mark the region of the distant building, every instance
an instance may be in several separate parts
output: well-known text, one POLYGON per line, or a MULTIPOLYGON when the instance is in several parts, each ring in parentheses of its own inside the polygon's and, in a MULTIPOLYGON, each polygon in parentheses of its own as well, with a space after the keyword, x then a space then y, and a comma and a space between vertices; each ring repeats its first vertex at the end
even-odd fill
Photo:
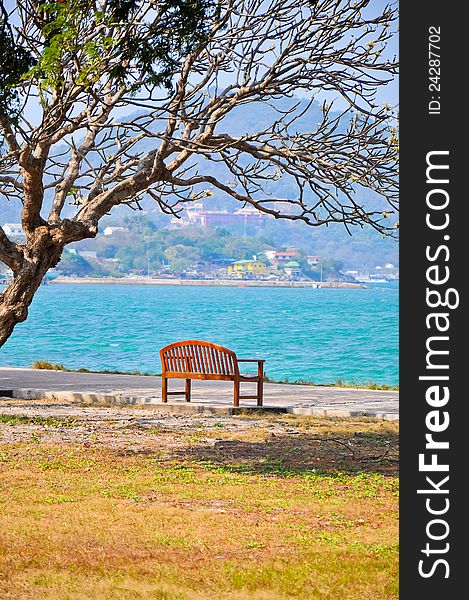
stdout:
POLYGON ((231 266, 234 262, 234 258, 227 258, 223 257, 221 258, 215 258, 204 260, 198 261, 197 266, 198 268, 209 267, 219 267, 219 268, 231 266))
POLYGON ((282 266, 298 257, 300 254, 298 251, 294 250, 288 250, 290 251, 280 252, 276 252, 274 257, 274 261, 277 265, 282 266))
POLYGON ((277 250, 266 250, 260 253, 263 255, 264 255, 269 262, 274 262, 276 251, 277 250))
POLYGON ((297 261, 290 261, 284 265, 284 272, 289 276, 293 278, 297 277, 301 277, 302 273, 300 266, 300 265, 297 261))
POLYGON ((126 232, 129 230, 125 227, 115 227, 107 226, 103 231, 104 236, 111 236, 116 233, 119 233, 126 232))
POLYGON ((90 259, 97 259, 97 251, 93 250, 84 250, 78 249, 75 247, 71 247, 68 249, 69 253, 70 253, 83 258, 90 259))
POLYGON ((7 236, 19 236, 24 235, 21 225, 22 224, 12 223, 7 223, 3 225, 3 230, 7 236))
POLYGON ((307 257, 307 261, 308 265, 312 266, 316 266, 319 262, 321 258, 320 256, 308 255, 307 257))
POLYGON ((254 208, 243 208, 233 212, 229 212, 225 210, 205 210, 203 203, 196 203, 185 209, 185 219, 182 221, 176 218, 172 219, 172 223, 177 224, 191 224, 198 225, 202 227, 220 227, 239 224, 262 226, 267 215, 254 208))
POLYGON ((254 277, 260 275, 265 275, 267 272, 266 264, 264 262, 256 260, 238 260, 233 265, 228 267, 228 273, 236 276, 241 278, 245 276, 254 277))
POLYGON ((1 263, 0 264, 0 284, 5 284, 9 282, 13 277, 13 273, 11 269, 5 265, 1 263))

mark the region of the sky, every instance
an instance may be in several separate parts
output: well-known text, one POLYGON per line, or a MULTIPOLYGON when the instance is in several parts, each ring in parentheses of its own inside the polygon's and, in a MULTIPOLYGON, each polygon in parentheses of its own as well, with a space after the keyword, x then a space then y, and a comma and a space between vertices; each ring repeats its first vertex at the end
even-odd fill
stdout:
MULTIPOLYGON (((399 98, 399 93, 398 78, 396 77, 394 81, 377 91, 377 100, 378 104, 382 104, 387 103, 393 106, 398 104, 399 98)), ((29 103, 25 111, 25 116, 30 122, 37 123, 40 118, 40 112, 37 107, 36 101, 29 103)), ((387 54, 391 59, 394 55, 398 56, 399 48, 399 42, 397 33, 388 43, 387 54)), ((116 116, 135 112, 136 108, 132 106, 115 112, 116 116)), ((14 0, 0 0, 7 10, 11 10, 16 3, 14 0)), ((390 3, 385 0, 372 0, 373 6, 382 8, 390 3)), ((345 101, 338 99, 334 99, 334 107, 338 110, 345 108, 345 101)), ((300 95, 307 96, 306 92, 300 95)), ((317 99, 321 101, 322 97, 317 99)), ((328 96, 327 100, 331 100, 328 96)))

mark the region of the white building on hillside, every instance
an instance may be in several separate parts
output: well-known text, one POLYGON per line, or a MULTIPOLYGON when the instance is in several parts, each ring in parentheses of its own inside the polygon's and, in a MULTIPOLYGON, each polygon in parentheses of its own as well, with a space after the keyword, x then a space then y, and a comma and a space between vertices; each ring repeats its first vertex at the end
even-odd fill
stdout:
POLYGON ((105 236, 111 236, 116 233, 121 233, 126 232, 128 231, 126 227, 118 226, 113 227, 109 226, 103 230, 104 237, 105 236))
POLYGON ((23 231, 21 225, 22 224, 14 223, 5 223, 3 226, 3 230, 7 236, 19 236, 23 235, 23 231))

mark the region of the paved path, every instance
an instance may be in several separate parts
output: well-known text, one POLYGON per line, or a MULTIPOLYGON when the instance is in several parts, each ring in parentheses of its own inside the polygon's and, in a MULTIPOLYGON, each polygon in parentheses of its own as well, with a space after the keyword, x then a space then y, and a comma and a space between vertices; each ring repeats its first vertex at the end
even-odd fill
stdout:
MULTIPOLYGON (((68 372, 0 367, 0 395, 26 399, 50 396, 81 402, 108 404, 146 404, 156 409, 176 411, 183 410, 235 413, 232 408, 233 390, 230 382, 193 381, 192 401, 189 405, 182 400, 170 402, 166 405, 161 403, 161 377, 143 376, 68 373, 68 372)), ((315 386, 283 384, 265 384, 264 408, 298 414, 341 416, 373 416, 396 421, 399 417, 398 405, 399 397, 398 392, 315 386)), ((242 405, 256 410, 254 401, 243 400, 242 405)), ((170 390, 181 386, 181 382, 173 380, 170 384, 170 390)))

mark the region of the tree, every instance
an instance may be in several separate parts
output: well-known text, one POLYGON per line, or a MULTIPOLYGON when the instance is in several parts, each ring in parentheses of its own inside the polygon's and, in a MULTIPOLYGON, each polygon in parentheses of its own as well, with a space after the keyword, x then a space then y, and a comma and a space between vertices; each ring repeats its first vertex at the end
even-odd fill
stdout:
POLYGON ((1 61, 0 130, 3 136, 0 163, 0 195, 21 204, 25 244, 12 243, 0 227, 0 259, 12 269, 15 277, 0 298, 0 346, 11 334, 15 325, 27 318, 28 307, 46 271, 58 263, 66 244, 97 235, 99 220, 119 204, 139 209, 142 197, 152 197, 165 213, 178 214, 183 204, 220 191, 237 201, 279 218, 303 221, 313 227, 339 221, 346 226, 369 225, 384 234, 392 234, 394 225, 389 216, 397 210, 397 158, 395 116, 389 106, 377 106, 376 91, 390 81, 397 71, 397 63, 384 52, 396 17, 396 7, 379 8, 373 0, 152 0, 17 0, 9 12, 2 3, 0 44, 14 60, 1 61), (272 122, 252 132, 229 133, 225 127, 228 119, 254 101, 272 106, 272 122), (307 111, 297 95, 308 96, 308 104, 322 100, 322 118, 307 131, 295 129, 296 121, 307 111), (296 187, 296 197, 278 198, 264 190, 281 177, 292 179, 296 187), (356 192, 362 188, 374 190, 384 199, 379 209, 363 206, 356 192), (210 164, 222 163, 227 178, 213 176, 210 164), (290 108, 278 110, 275 100, 291 97, 290 108), (341 97, 341 111, 334 111, 330 98, 341 97))
POLYGON ((79 255, 74 254, 65 250, 58 266, 59 271, 64 274, 74 276, 85 276, 93 274, 93 267, 86 259, 79 255))
POLYGON ((165 258, 169 261, 169 266, 174 273, 179 274, 190 267, 197 263, 200 257, 193 247, 180 244, 169 247, 164 253, 165 258))

